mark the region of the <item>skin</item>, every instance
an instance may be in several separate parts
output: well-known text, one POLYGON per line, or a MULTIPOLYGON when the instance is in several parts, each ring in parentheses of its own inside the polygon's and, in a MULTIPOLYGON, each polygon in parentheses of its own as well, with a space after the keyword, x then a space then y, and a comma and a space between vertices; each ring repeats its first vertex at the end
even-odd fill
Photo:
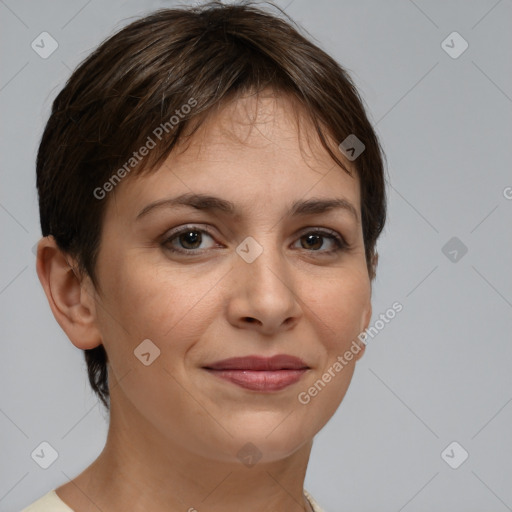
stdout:
POLYGON ((298 394, 309 389, 365 329, 371 320, 371 286, 366 265, 361 220, 359 180, 337 167, 315 136, 312 127, 303 119, 299 128, 289 99, 269 94, 242 98, 219 109, 179 151, 174 151, 160 168, 150 175, 126 177, 109 196, 96 269, 101 291, 95 290, 89 278, 79 279, 72 259, 58 250, 52 237, 40 239, 36 269, 55 317, 76 348, 87 349, 103 344, 108 352, 111 411, 107 444, 97 459, 75 479, 57 489, 58 496, 76 511, 230 512, 289 511, 310 510, 302 493, 313 438, 337 410, 350 384, 356 361, 364 352, 364 348, 306 405, 299 403, 298 394), (202 366, 231 356, 289 354, 302 358, 310 368, 300 381, 282 390, 266 393, 247 390, 209 374, 202 366), (188 207, 158 208, 136 221, 137 214, 151 202, 191 192, 208 194, 232 201, 240 211, 236 217, 220 212, 205 212, 188 207), (359 221, 341 209, 294 218, 285 215, 293 201, 315 198, 345 198, 355 206, 359 221), (172 228, 189 225, 211 229, 212 236, 202 232, 202 242, 183 237, 164 243, 172 228), (144 339, 150 339, 160 350, 160 356, 145 367, 133 352, 144 339), (329 254, 337 245, 326 236, 309 241, 310 228, 334 229, 351 247, 329 254), (263 253, 249 264, 235 250, 248 235, 261 245, 263 253), (249 441, 257 447, 262 457, 252 468, 242 464, 236 454, 249 441), (176 247, 200 255, 173 254, 167 247, 176 247))

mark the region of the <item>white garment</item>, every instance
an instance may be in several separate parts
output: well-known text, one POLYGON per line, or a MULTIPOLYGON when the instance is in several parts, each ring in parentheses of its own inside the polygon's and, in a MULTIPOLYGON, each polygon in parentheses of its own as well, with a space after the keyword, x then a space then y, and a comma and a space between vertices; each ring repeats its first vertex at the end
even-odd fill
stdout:
POLYGON ((56 493, 55 490, 52 490, 22 510, 21 512, 75 512, 68 505, 64 503, 56 493))
POLYGON ((304 493, 306 496, 312 507, 314 512, 324 512, 324 511, 318 504, 314 499, 309 493, 309 492, 304 489, 304 493))
MULTIPOLYGON (((75 512, 69 506, 64 503, 56 493, 55 490, 52 490, 22 510, 21 512, 75 512)), ((308 492, 304 488, 304 493, 310 502, 314 512, 324 512, 308 492)))

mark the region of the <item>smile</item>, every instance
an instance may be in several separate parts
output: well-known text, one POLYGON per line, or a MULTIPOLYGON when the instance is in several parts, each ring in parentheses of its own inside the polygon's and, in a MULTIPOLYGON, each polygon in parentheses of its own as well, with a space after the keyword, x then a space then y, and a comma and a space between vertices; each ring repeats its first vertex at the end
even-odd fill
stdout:
POLYGON ((262 392, 268 392, 281 390, 299 381, 308 370, 307 368, 297 369, 286 369, 266 371, 267 370, 216 370, 205 368, 210 374, 235 384, 246 389, 262 392))

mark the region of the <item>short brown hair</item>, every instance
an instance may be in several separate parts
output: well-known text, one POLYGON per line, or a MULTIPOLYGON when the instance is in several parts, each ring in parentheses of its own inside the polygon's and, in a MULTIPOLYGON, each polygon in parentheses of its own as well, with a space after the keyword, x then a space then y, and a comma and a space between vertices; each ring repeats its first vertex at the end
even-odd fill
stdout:
MULTIPOLYGON (((235 98, 245 92, 257 92, 267 87, 294 98, 313 125, 323 146, 338 165, 351 174, 325 137, 326 132, 339 143, 354 133, 366 148, 353 163, 360 179, 362 224, 367 266, 371 282, 375 276, 376 255, 375 246, 386 220, 386 193, 383 161, 385 157, 375 133, 366 115, 362 100, 348 74, 340 65, 281 16, 247 3, 226 6, 219 2, 211 2, 202 6, 158 10, 130 24, 106 40, 79 65, 53 103, 51 114, 44 131, 37 156, 37 183, 42 236, 53 235, 59 248, 76 259, 80 273, 86 273, 98 290, 95 268, 107 198, 98 197, 98 190, 111 182, 115 171, 119 169, 118 178, 136 150, 144 145, 157 126, 164 127, 156 148, 133 168, 132 175, 155 169, 171 152, 187 127, 200 124, 201 118, 228 98, 235 98), (195 101, 193 109, 181 109, 178 124, 170 126, 169 121, 183 105, 190 104, 195 101)), ((104 346, 84 351, 90 384, 108 410, 109 406, 107 355, 104 346)))

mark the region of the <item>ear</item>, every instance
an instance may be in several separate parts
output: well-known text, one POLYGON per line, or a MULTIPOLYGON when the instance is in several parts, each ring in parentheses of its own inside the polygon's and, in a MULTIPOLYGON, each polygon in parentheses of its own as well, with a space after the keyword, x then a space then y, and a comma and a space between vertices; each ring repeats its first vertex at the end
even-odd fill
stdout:
POLYGON ((47 297, 51 309, 56 320, 76 347, 83 350, 94 348, 101 345, 102 339, 96 324, 95 291, 89 277, 80 279, 76 270, 70 265, 75 265, 74 261, 59 249, 52 235, 41 239, 38 243, 36 269, 39 279, 47 297))
MULTIPOLYGON (((364 314, 362 325, 360 330, 360 334, 361 333, 365 332, 368 327, 371 320, 372 314, 372 305, 370 299, 368 306, 364 314)), ((356 361, 362 357, 365 352, 366 344, 358 338, 356 338, 356 342, 361 349, 355 356, 356 361)))
POLYGON ((371 259, 371 267, 369 270, 369 274, 370 280, 372 283, 376 275, 377 267, 378 263, 379 255, 377 251, 375 251, 371 259))
POLYGON ((376 250, 375 252, 372 259, 372 266, 374 271, 374 275, 376 272, 379 258, 379 254, 376 250))

